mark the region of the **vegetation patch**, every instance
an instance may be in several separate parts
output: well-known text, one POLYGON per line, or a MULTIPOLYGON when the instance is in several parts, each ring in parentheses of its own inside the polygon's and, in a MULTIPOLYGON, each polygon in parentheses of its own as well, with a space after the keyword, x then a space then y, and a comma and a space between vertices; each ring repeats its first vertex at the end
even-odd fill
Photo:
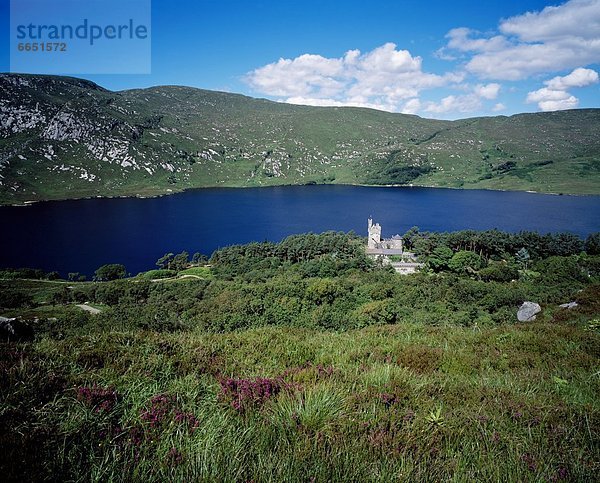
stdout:
MULTIPOLYGON (((600 363, 600 238, 596 233, 584 240, 565 234, 481 232, 430 233, 413 228, 403 238, 424 264, 422 272, 404 277, 364 256, 364 240, 352 235, 333 232, 292 236, 280 243, 255 243, 218 249, 209 260, 211 277, 168 279, 136 277, 92 282, 16 278, 0 280, 0 315, 26 325, 31 331, 26 340, 3 338, 0 342, 0 471, 6 481, 85 480, 144 481, 388 481, 400 478, 412 481, 594 481, 598 473, 600 412, 598 367, 600 363), (525 300, 543 306, 535 321, 519 323, 515 313, 525 300), (82 301, 102 305, 102 312, 93 316, 73 305, 82 301)), ((188 258, 182 272, 202 268, 188 258)), ((163 261, 172 264, 176 254, 163 261)))

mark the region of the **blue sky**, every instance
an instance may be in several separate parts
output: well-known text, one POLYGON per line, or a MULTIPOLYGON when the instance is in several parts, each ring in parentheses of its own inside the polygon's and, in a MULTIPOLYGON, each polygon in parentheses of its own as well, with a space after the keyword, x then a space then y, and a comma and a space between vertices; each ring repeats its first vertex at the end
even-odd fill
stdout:
MULTIPOLYGON (((113 90, 165 84, 175 84, 235 92, 281 101, 319 105, 358 105, 439 118, 456 118, 581 107, 599 107, 600 93, 600 0, 572 0, 567 2, 493 0, 479 1, 297 1, 168 1, 154 0, 152 4, 152 70, 148 75, 80 75, 113 90)), ((9 0, 1 0, 0 70, 9 71, 9 0)))

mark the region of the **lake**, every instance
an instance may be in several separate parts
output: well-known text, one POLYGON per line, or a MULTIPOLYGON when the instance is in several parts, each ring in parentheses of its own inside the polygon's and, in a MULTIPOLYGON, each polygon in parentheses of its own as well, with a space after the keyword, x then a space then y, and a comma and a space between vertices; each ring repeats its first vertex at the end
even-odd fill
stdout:
POLYGON ((381 224, 384 236, 402 234, 413 226, 432 231, 450 231, 464 229, 497 229, 513 232, 529 230, 543 233, 565 231, 585 236, 600 229, 600 196, 561 196, 519 192, 398 187, 370 187, 326 185, 236 189, 200 189, 158 198, 142 199, 132 198, 96 199, 44 202, 25 207, 0 207, 1 244, 0 267, 28 267, 59 271, 64 277, 69 272, 81 272, 89 276, 103 263, 123 263, 132 274, 153 268, 156 260, 165 253, 186 250, 191 254, 198 251, 208 255, 217 248, 231 244, 265 240, 278 241, 291 234, 332 230, 353 231, 365 236, 369 214, 381 224))

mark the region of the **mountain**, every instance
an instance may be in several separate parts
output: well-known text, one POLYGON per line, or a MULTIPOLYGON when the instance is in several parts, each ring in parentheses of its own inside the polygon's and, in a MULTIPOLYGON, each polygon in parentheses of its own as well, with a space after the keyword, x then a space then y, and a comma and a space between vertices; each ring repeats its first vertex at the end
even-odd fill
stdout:
POLYGON ((176 86, 166 86, 112 92, 84 79, 55 76, 0 74, 0 203, 19 203, 29 200, 58 199, 95 196, 156 195, 197 187, 222 186, 257 186, 324 183, 370 184, 408 184, 445 187, 526 190, 600 195, 600 108, 443 121, 360 108, 296 106, 235 94, 176 86))

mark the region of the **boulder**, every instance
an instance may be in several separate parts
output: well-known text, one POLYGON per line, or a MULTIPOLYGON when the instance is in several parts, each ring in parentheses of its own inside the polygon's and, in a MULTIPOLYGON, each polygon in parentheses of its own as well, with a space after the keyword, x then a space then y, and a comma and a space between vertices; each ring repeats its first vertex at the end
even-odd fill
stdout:
POLYGON ((558 305, 560 308, 564 308, 569 309, 577 307, 579 305, 577 302, 573 301, 568 303, 558 305))
POLYGON ((520 307, 517 313, 517 317, 520 322, 524 322, 533 321, 536 319, 536 314, 540 312, 541 308, 539 304, 529 301, 525 301, 520 307))
POLYGON ((33 329, 28 325, 15 318, 0 317, 0 340, 13 341, 21 341, 32 340, 34 335, 33 329))

